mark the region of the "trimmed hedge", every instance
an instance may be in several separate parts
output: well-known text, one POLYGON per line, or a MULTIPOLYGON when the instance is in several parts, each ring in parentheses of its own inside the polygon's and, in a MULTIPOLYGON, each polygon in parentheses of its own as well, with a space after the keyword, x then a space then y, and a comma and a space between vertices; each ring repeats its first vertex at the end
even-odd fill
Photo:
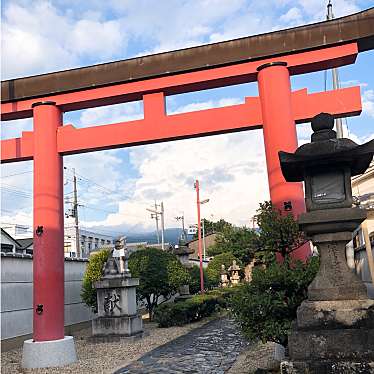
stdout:
POLYGON ((165 303, 158 306, 155 312, 154 320, 157 322, 159 327, 179 326, 190 323, 211 315, 219 308, 227 308, 230 300, 231 296, 237 292, 240 286, 222 289, 216 289, 203 295, 196 295, 187 300, 174 303, 165 303))

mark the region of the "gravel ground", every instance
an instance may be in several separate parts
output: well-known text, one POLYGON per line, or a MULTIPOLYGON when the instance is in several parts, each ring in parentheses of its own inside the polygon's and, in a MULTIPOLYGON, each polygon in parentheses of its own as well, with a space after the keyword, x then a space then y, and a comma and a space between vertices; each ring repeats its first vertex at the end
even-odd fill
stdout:
POLYGON ((260 343, 249 344, 247 348, 241 352, 241 353, 234 364, 226 374, 243 374, 276 373, 280 373, 279 367, 280 363, 283 358, 279 354, 275 354, 276 344, 272 342, 263 343, 259 342, 260 343))
POLYGON ((129 364, 151 350, 193 330, 217 317, 212 317, 185 326, 165 328, 157 328, 157 323, 145 323, 144 328, 146 336, 140 339, 130 340, 123 340, 119 342, 107 343, 92 343, 88 339, 91 333, 91 329, 82 330, 74 334, 76 347, 78 358, 78 362, 67 366, 58 368, 36 369, 22 369, 20 365, 22 353, 22 348, 16 349, 3 353, 1 359, 1 374, 18 373, 42 374, 57 373, 88 373, 92 374, 101 373, 111 373, 129 364))

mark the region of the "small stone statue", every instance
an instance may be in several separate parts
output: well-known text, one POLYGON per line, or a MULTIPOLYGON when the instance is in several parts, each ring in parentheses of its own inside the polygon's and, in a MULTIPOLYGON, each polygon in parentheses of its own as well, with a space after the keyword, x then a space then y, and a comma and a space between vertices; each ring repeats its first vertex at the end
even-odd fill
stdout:
POLYGON ((239 283, 240 279, 239 270, 240 272, 240 267, 236 264, 236 260, 233 260, 233 262, 232 266, 230 266, 228 270, 230 274, 230 281, 232 285, 235 285, 239 283))
POLYGON ((222 288, 227 287, 229 283, 228 274, 225 268, 225 265, 223 264, 221 265, 220 278, 220 285, 222 288))
POLYGON ((118 265, 116 258, 113 257, 113 250, 112 250, 106 262, 103 266, 103 278, 110 278, 118 276, 119 272, 120 273, 118 265))
POLYGON ((131 275, 130 271, 128 267, 129 252, 126 245, 126 237, 123 236, 115 241, 115 248, 116 254, 119 258, 120 264, 120 272, 126 277, 131 277, 131 275))

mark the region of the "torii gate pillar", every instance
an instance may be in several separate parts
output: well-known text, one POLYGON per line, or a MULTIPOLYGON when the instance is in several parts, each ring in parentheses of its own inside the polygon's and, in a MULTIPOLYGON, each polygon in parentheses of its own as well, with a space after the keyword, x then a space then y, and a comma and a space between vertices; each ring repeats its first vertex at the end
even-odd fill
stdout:
MULTIPOLYGON (((290 76, 286 62, 273 62, 262 65, 258 67, 258 81, 263 123, 263 129, 270 198, 273 204, 283 212, 288 211, 292 213, 296 219, 300 213, 305 212, 305 207, 303 187, 301 183, 290 183, 286 182, 281 171, 278 155, 279 151, 293 152, 298 148, 297 135, 291 98, 291 93, 290 76)), ((304 260, 310 256, 310 247, 307 243, 294 252, 293 257, 304 260)))
POLYGON ((22 366, 26 368, 35 368, 65 365, 76 361, 76 356, 73 338, 69 336, 64 336, 64 223, 63 196, 63 160, 57 149, 57 135, 58 129, 62 124, 62 112, 52 101, 33 103, 34 137, 34 204, 33 208, 34 218, 33 277, 33 338, 24 342, 23 359, 22 366))

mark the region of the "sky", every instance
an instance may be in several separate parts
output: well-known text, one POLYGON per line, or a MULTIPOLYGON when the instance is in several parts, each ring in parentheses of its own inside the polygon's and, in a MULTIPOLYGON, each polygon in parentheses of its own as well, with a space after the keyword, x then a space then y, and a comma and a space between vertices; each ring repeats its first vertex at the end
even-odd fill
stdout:
MULTIPOLYGON (((50 0, 3 0, 1 9, 2 21, 2 44, 1 67, 2 80, 112 61, 258 34, 325 20, 327 1, 317 0, 111 0, 50 0)), ((248 225, 260 202, 269 199, 262 129, 244 132, 69 156, 64 157, 64 178, 65 210, 71 209, 73 167, 78 177, 79 219, 81 227, 112 235, 153 230, 155 223, 146 209, 152 206, 156 200, 165 202, 165 227, 179 227, 175 217, 184 214, 187 225, 196 223, 196 196, 193 180, 200 179, 202 199, 209 198, 209 203, 202 205, 202 217, 215 220, 223 218, 237 225, 248 225)), ((355 64, 339 68, 341 86, 361 85, 363 110, 360 116, 348 119, 344 124, 346 135, 359 144, 374 138, 374 51, 360 53, 355 64)), ((32 161, 1 165, 1 197, 2 211, 1 222, 32 225, 32 161)), ((168 114, 242 103, 246 96, 258 95, 257 83, 241 85, 167 97, 166 105, 168 114)), ((141 101, 66 113, 63 123, 83 127, 143 118, 143 110, 141 101)), ((291 77, 292 90, 307 88, 309 92, 323 91, 325 84, 324 71, 291 77)), ((333 0, 334 17, 346 15, 374 6, 374 2, 367 0, 333 0)), ((1 138, 6 139, 20 136, 22 131, 32 130, 32 120, 3 121, 1 128, 1 138)), ((310 124, 297 125, 299 145, 310 140, 310 124)), ((332 89, 331 73, 327 73, 327 88, 332 89)))

